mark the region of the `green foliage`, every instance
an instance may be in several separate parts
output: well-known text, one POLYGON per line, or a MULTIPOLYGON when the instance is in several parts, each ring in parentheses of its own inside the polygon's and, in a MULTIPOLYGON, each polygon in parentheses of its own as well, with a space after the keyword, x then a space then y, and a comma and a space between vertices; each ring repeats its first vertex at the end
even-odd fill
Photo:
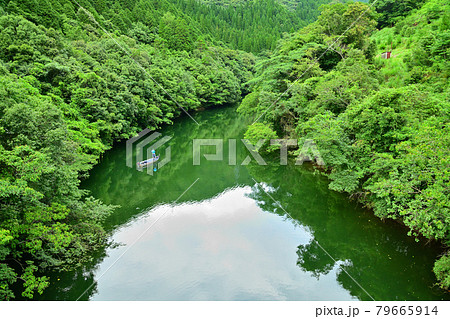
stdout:
POLYGON ((426 1, 424 0, 404 0, 400 1, 390 0, 379 0, 375 2, 374 0, 370 0, 369 3, 373 4, 374 7, 377 13, 379 13, 378 22, 379 27, 391 26, 402 18, 406 16, 410 11, 419 7, 426 1))
POLYGON ((179 18, 175 18, 172 14, 168 12, 161 19, 159 27, 159 35, 167 41, 167 45, 169 49, 191 51, 193 48, 193 31, 189 30, 188 26, 184 20, 179 18))
MULTIPOLYGON (((319 5, 332 0, 318 0, 288 1, 284 5, 275 0, 227 1, 169 0, 132 0, 126 1, 114 0, 107 3, 103 0, 95 0, 91 1, 81 0, 77 2, 91 13, 93 17, 111 32, 119 31, 147 44, 158 43, 179 50, 191 50, 194 42, 202 38, 228 44, 230 48, 243 50, 256 53, 274 48, 276 42, 283 34, 304 26, 316 19, 319 5)), ((69 38, 80 37, 80 33, 85 33, 87 29, 83 25, 90 25, 88 33, 99 34, 97 28, 83 10, 79 9, 77 4, 69 0, 4 0, 4 7, 8 13, 22 16, 33 23, 63 31, 69 38)))
POLYGON ((23 297, 32 298, 35 291, 41 295, 43 291, 49 284, 48 277, 44 276, 40 277, 36 277, 34 274, 38 269, 38 267, 33 265, 34 264, 30 261, 26 263, 29 265, 24 269, 21 279, 24 281, 23 287, 24 285, 24 290, 22 294, 23 297))
POLYGON ((258 53, 267 50, 271 50, 275 48, 276 41, 286 32, 291 32, 300 28, 315 20, 318 14, 318 8, 321 4, 330 2, 330 0, 323 0, 289 1, 283 5, 283 2, 275 0, 258 0, 216 1, 204 0, 200 1, 196 0, 176 0, 177 5, 183 12, 192 17, 199 23, 199 28, 214 36, 218 40, 229 44, 231 48, 244 50, 248 52, 258 53))
POLYGON ((374 30, 376 25, 375 14, 367 5, 360 2, 355 2, 346 4, 340 3, 335 3, 328 5, 321 6, 321 13, 318 19, 317 23, 322 33, 331 39, 326 41, 339 41, 333 47, 335 48, 339 46, 341 51, 346 46, 350 46, 361 49, 367 46, 367 36, 371 34, 374 30))
POLYGON ((428 238, 439 239, 449 244, 450 240, 449 179, 450 173, 449 169, 450 153, 449 126, 440 124, 436 119, 430 119, 421 125, 415 134, 409 140, 396 144, 396 156, 385 154, 380 155, 372 166, 374 173, 368 183, 367 189, 373 193, 375 198, 373 201, 376 214, 382 217, 388 216, 395 218, 401 217, 405 223, 411 230, 428 238))
POLYGON ((248 140, 252 145, 256 145, 263 139, 263 143, 259 146, 258 151, 267 152, 271 152, 278 148, 274 145, 270 145, 270 140, 277 139, 277 135, 269 125, 261 123, 256 123, 248 127, 245 133, 244 138, 248 140))
POLYGON ((241 102, 237 110, 239 112, 245 114, 251 114, 255 112, 255 108, 256 108, 259 102, 259 92, 252 92, 248 94, 247 94, 241 102))
MULTIPOLYGON (((155 129, 181 115, 180 105, 188 111, 210 106, 235 103, 248 91, 238 111, 259 119, 244 135, 252 144, 282 136, 313 140, 324 161, 323 171, 331 178, 330 188, 350 194, 373 209, 377 216, 402 220, 411 230, 410 234, 450 243, 449 180, 449 73, 450 17, 446 0, 377 1, 372 10, 362 2, 338 2, 323 6, 317 21, 292 34, 318 16, 318 6, 330 1, 211 1, 181 0, 79 1, 90 15, 69 0, 5 0, 1 2, 0 17, 0 299, 14 299, 18 290, 23 297, 31 298, 49 285, 45 270, 69 270, 89 259, 89 254, 107 244, 107 235, 101 224, 113 210, 79 189, 80 181, 114 141, 128 138, 145 127, 155 129), (273 50, 274 54, 258 60, 251 54, 229 48, 258 52, 273 50), (379 54, 393 47, 390 60, 381 60, 379 54), (391 26, 376 32, 376 27, 391 26), (97 23, 112 36, 106 35, 97 23), (13 293, 12 286, 21 287, 13 293)), ((441 287, 449 288, 449 257, 445 254, 434 266, 441 287)), ((272 151, 277 146, 269 146, 267 141, 262 151, 272 151)))
POLYGON ((6 14, 0 17, 0 299, 29 298, 41 293, 50 283, 44 273, 50 270, 70 270, 89 260, 94 251, 106 247, 108 235, 103 228, 103 220, 112 213, 114 207, 106 206, 79 188, 81 180, 98 161, 101 155, 115 141, 127 138, 146 127, 155 129, 181 115, 180 105, 189 111, 208 106, 235 103, 247 89, 243 84, 251 79, 255 57, 251 54, 213 45, 210 40, 201 39, 194 23, 180 13, 174 5, 164 9, 157 1, 146 0, 126 3, 117 0, 107 5, 101 1, 79 1, 112 36, 105 35, 92 19, 70 1, 25 1, 6 1, 6 14))
MULTIPOLYGON (((377 15, 361 3, 338 3, 322 6, 318 21, 281 40, 274 55, 256 65, 257 75, 249 84, 253 92, 240 106, 240 111, 254 116, 274 127, 277 131, 294 138, 313 140, 324 162, 323 171, 331 180, 329 188, 349 194, 371 208, 379 218, 400 219, 410 230, 410 235, 441 241, 448 246, 450 242, 450 173, 449 88, 448 84, 449 68, 448 5, 440 0, 416 1, 387 1, 378 1, 375 7, 377 15), (381 59, 380 53, 391 49, 392 44, 392 59, 381 59), (393 27, 374 32, 376 23, 393 27), (323 54, 325 48, 332 44, 330 56, 323 54), (362 13, 362 18, 352 25, 362 13)), ((449 288, 448 254, 436 263, 435 272, 441 288, 449 288)))
POLYGON ((450 287, 450 256, 448 255, 444 255, 435 263, 433 271, 434 271, 439 282, 439 286, 444 289, 449 289, 450 287))

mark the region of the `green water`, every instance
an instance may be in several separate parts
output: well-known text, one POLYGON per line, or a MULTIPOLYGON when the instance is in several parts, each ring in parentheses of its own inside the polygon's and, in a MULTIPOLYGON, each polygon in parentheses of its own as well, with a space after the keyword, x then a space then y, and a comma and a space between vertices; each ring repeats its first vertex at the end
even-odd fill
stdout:
MULTIPOLYGON (((91 172, 91 177, 82 186, 105 203, 122 206, 107 220, 107 228, 111 233, 111 239, 121 244, 97 253, 90 262, 74 272, 51 274, 52 286, 39 298, 49 300, 191 300, 371 300, 371 296, 377 300, 433 300, 450 299, 448 295, 433 286, 434 278, 431 268, 440 248, 435 244, 416 243, 399 224, 391 222, 382 222, 343 195, 329 190, 327 179, 318 174, 309 166, 295 166, 293 162, 281 167, 277 157, 265 158, 269 165, 259 167, 254 160, 247 166, 239 165, 249 153, 239 140, 245 131, 246 120, 237 115, 234 108, 221 108, 194 114, 199 126, 187 118, 178 120, 175 124, 160 131, 164 135, 173 138, 158 151, 164 158, 164 147, 171 146, 171 161, 151 175, 126 166, 125 143, 116 145, 91 172), (200 166, 194 166, 192 145, 195 138, 224 138, 224 161, 208 161, 203 157, 200 166), (228 139, 237 139, 237 165, 228 165, 228 139), (277 200, 289 215, 273 201, 277 200)), ((212 152, 214 148, 204 147, 202 153, 212 152)))

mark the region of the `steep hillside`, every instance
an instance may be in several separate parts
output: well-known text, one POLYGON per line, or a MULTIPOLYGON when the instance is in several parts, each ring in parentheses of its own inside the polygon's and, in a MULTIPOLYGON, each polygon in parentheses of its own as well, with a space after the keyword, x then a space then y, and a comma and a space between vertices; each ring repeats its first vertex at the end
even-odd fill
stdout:
MULTIPOLYGON (((450 10, 448 1, 440 0, 422 1, 379 1, 375 12, 363 3, 333 4, 322 8, 318 21, 280 41, 275 54, 258 65, 257 77, 250 82, 252 91, 242 102, 239 111, 254 115, 255 123, 249 127, 246 135, 255 142, 261 138, 289 136, 300 140, 299 146, 306 139, 313 139, 318 149, 303 155, 299 149, 294 154, 320 158, 321 169, 331 180, 330 189, 347 193, 372 209, 377 216, 399 220, 411 229, 409 234, 420 239, 438 240, 448 247, 450 243, 450 129, 449 77, 450 73, 450 10), (381 54, 392 49, 390 59, 383 59, 381 54), (394 22, 393 27, 376 28, 394 22), (406 8, 398 3, 410 3, 406 8)), ((447 290, 450 286, 450 256, 448 252, 436 262, 434 270, 440 285, 447 290)))
MULTIPOLYGON (((306 0, 289 9, 281 4, 276 0, 235 1, 232 6, 194 0, 142 0, 116 1, 96 0, 92 1, 80 0, 78 3, 91 12, 109 30, 119 29, 123 33, 136 37, 136 33, 147 34, 146 41, 157 40, 161 33, 158 29, 162 26, 161 19, 168 13, 183 21, 183 27, 188 34, 195 39, 199 37, 209 41, 225 43, 228 47, 256 53, 274 48, 276 42, 284 32, 293 32, 315 20, 318 14, 318 6, 331 0, 306 0)), ((29 20, 37 24, 62 30, 69 27, 64 25, 68 19, 75 19, 79 12, 76 3, 70 0, 24 0, 18 1, 0 0, 0 6, 11 13, 22 15, 29 20)), ((227 0, 218 3, 227 4, 227 0)))
POLYGON ((26 1, 17 2, 9 1, 0 12, 0 299, 14 299, 13 287, 25 297, 31 298, 49 285, 49 280, 43 273, 47 270, 69 270, 89 260, 93 251, 106 246, 107 235, 103 229, 103 221, 113 210, 79 189, 80 181, 113 143, 134 135, 144 128, 155 129, 181 115, 199 108, 237 102, 246 91, 244 83, 251 79, 254 61, 253 54, 231 50, 204 40, 181 16, 156 8, 161 2, 143 1, 131 11, 116 1, 108 8, 103 1, 92 2, 83 2, 95 18, 69 1, 26 1), (136 21, 126 20, 127 15, 136 21), (97 12, 105 12, 107 18, 97 12))

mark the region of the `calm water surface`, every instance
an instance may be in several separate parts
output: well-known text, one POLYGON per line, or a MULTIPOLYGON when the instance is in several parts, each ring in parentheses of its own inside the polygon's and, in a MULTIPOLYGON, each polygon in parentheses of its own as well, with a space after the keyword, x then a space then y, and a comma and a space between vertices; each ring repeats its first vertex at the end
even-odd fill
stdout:
MULTIPOLYGON (((221 108, 196 114, 197 125, 188 118, 177 120, 176 124, 160 131, 163 135, 173 137, 165 146, 171 145, 171 161, 151 175, 126 166, 125 144, 118 145, 106 154, 100 164, 92 170, 90 178, 82 186, 106 204, 121 205, 107 221, 107 228, 111 233, 111 239, 120 244, 97 253, 90 262, 74 272, 51 274, 52 285, 39 299, 52 300, 197 300, 371 300, 370 294, 375 300, 431 300, 450 299, 448 295, 433 287, 434 278, 431 268, 440 248, 434 244, 416 243, 401 226, 391 222, 382 222, 343 195, 328 190, 328 181, 308 166, 279 166, 279 158, 266 158, 268 166, 257 166, 254 160, 247 166, 239 165, 249 153, 239 141, 243 136, 247 121, 235 113, 235 108, 221 108), (193 166, 192 143, 193 138, 224 138, 224 161, 206 161, 203 157, 200 166, 193 166), (228 165, 228 139, 237 139, 237 165, 228 165), (175 201, 197 178, 199 179, 179 200, 175 201), (292 217, 286 215, 273 199, 277 200, 292 217)), ((214 152, 212 147, 203 147, 202 153, 214 152)), ((164 157, 164 147, 157 151, 164 157)))

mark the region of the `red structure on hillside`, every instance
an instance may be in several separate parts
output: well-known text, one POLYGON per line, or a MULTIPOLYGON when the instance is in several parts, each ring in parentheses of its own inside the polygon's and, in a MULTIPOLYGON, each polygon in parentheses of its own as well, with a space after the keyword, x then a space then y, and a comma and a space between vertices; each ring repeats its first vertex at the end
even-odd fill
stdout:
POLYGON ((381 58, 386 59, 390 59, 391 57, 391 51, 387 51, 387 52, 382 53, 381 58))

